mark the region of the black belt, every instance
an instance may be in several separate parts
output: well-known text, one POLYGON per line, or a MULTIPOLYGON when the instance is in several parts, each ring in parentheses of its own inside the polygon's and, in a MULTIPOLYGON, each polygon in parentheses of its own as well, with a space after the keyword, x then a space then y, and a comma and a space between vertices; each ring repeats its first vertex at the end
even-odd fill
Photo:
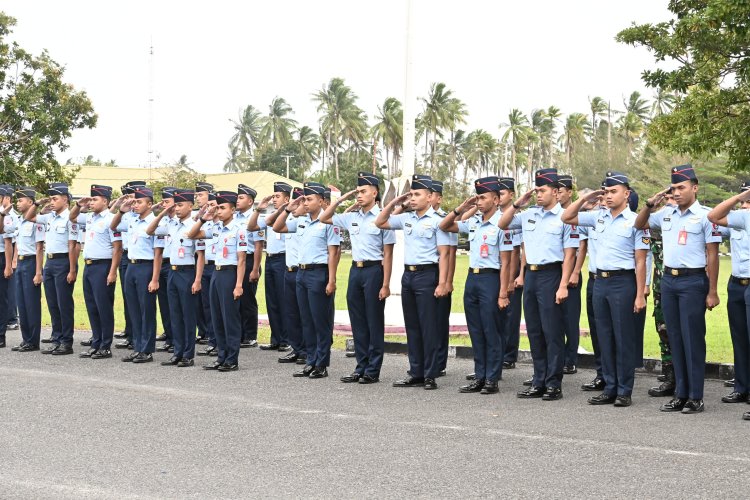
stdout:
POLYGON ((237 265, 215 265, 215 271, 237 270, 237 265))
POLYGON ((416 265, 405 265, 404 267, 405 271, 410 272, 424 271, 426 270, 435 269, 439 267, 440 266, 436 263, 432 264, 416 265))
POLYGON ((300 264, 298 269, 305 270, 312 270, 317 269, 328 268, 328 264, 300 264))
POLYGON ((526 270, 531 271, 541 271, 551 269, 556 269, 561 268, 563 262, 552 262, 554 263, 542 264, 526 264, 526 270))
POLYGON ((107 263, 111 264, 112 260, 113 259, 85 259, 84 261, 86 265, 93 265, 101 263, 107 263))
POLYGON ((672 268, 664 265, 664 270, 663 274, 673 276, 686 276, 699 274, 703 273, 704 275, 706 272, 705 268, 672 268))
POLYGON ((216 261, 210 260, 206 260, 205 262, 205 266, 210 266, 214 265, 214 262, 216 261))
POLYGON ((290 266, 292 267, 287 267, 287 272, 294 273, 292 272, 297 272, 298 268, 298 266, 290 266))
POLYGON ((145 259, 129 259, 129 264, 147 264, 145 263, 153 264, 153 260, 145 259))
POLYGON ((194 270, 196 266, 194 265, 171 265, 170 268, 173 271, 194 270))
POLYGON ((352 267, 360 268, 364 268, 378 265, 382 265, 382 261, 380 260, 375 260, 371 261, 353 261, 352 263, 352 267))
POLYGON ((618 276, 627 275, 631 275, 635 273, 635 270, 631 269, 621 270, 601 270, 597 269, 596 274, 596 278, 608 278, 618 276))
POLYGON ((30 254, 28 255, 20 255, 18 256, 18 260, 24 260, 34 258, 37 256, 34 254, 30 254))
POLYGON ((734 276, 731 276, 730 279, 731 282, 744 286, 746 286, 750 285, 750 278, 742 278, 734 276))
POLYGON ((50 259, 69 258, 69 253, 47 253, 46 255, 48 259, 50 259))
POLYGON ((594 272, 589 271, 589 279, 591 280, 595 280, 596 278, 596 273, 594 272))
POLYGON ((267 258, 274 258, 281 257, 285 256, 285 252, 278 252, 280 253, 271 254, 267 254, 267 258))
POLYGON ((170 258, 162 258, 162 265, 169 265, 170 263, 170 258))
POLYGON ((500 270, 499 269, 491 268, 473 268, 469 267, 469 274, 486 274, 490 273, 495 274, 499 274, 500 270))

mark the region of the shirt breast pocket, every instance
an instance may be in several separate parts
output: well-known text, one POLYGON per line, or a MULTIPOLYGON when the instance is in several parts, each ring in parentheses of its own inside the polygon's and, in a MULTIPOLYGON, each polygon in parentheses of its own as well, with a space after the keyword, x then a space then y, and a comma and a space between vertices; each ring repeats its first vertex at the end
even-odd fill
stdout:
POLYGON ((352 235, 356 235, 360 234, 360 227, 357 225, 352 225, 349 229, 349 233, 352 235))
POLYGON ((368 225, 365 229, 365 233, 371 235, 376 235, 380 234, 380 228, 379 228, 373 224, 374 225, 368 225))
POLYGON ((101 225, 97 224, 98 225, 95 225, 93 231, 99 234, 105 233, 107 230, 108 229, 106 225, 101 225))
POLYGON ((670 220, 664 219, 662 220, 661 229, 664 233, 665 232, 671 231, 672 227, 672 221, 670 220))
POLYGON ((563 229, 562 225, 549 225, 551 226, 547 226, 545 232, 549 234, 556 235, 561 235, 563 229))
POLYGON ((703 228, 701 224, 697 223, 690 223, 685 225, 685 230, 689 233, 694 234, 698 234, 703 232, 703 228))
POLYGON ((730 235, 730 239, 732 240, 736 240, 738 241, 743 239, 744 237, 744 231, 736 230, 737 229, 732 229, 730 235))
POLYGON ((186 247, 192 247, 193 245, 193 240, 185 238, 184 238, 180 240, 180 242, 181 246, 186 247))
POLYGON ((481 238, 481 243, 485 243, 491 246, 498 246, 499 234, 498 230, 493 232, 483 234, 481 238))
POLYGON ((27 224, 22 228, 20 232, 22 236, 27 237, 28 237, 32 236, 34 227, 33 225, 29 225, 27 224))
POLYGON ((631 227, 621 227, 621 226, 615 228, 614 233, 616 236, 624 238, 628 238, 632 237, 632 231, 631 227))
POLYGON ((237 238, 233 236, 225 239, 225 246, 228 247, 232 247, 236 246, 237 242, 237 238))
POLYGON ((67 232, 67 225, 63 224, 64 225, 59 225, 55 228, 55 232, 58 234, 65 234, 63 233, 67 232))
POLYGON ((468 240, 470 241, 474 241, 476 237, 476 230, 471 228, 468 234, 468 240))
POLYGON ((418 235, 422 238, 428 239, 433 238, 435 233, 434 228, 429 227, 431 228, 421 228, 419 231, 418 235))

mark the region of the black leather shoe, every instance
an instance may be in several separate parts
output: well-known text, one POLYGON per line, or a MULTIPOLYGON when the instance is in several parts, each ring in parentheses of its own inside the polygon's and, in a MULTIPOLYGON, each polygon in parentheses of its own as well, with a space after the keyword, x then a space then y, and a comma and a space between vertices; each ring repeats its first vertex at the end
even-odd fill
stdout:
POLYGON ((219 367, 222 366, 222 363, 217 362, 219 361, 214 361, 214 362, 203 366, 202 368, 205 370, 218 370, 219 367))
POLYGON ((668 402, 660 406, 660 411, 665 412, 680 412, 684 408, 686 403, 687 403, 687 399, 674 398, 668 402))
POLYGON ((524 386, 528 387, 532 387, 533 383, 533 378, 531 378, 526 380, 521 384, 524 386))
POLYGON ((85 346, 87 347, 92 345, 93 340, 94 339, 90 338, 87 340, 81 341, 80 344, 81 346, 85 346))
POLYGON ((563 370, 563 374, 568 375, 576 374, 577 373, 577 369, 575 365, 567 365, 569 366, 564 366, 563 370))
POLYGON ((53 353, 53 352, 59 348, 59 345, 53 345, 53 346, 46 349, 41 350, 41 354, 43 354, 48 355, 53 353))
POLYGON ((240 348, 246 348, 250 347, 250 341, 248 340, 242 340, 240 343, 240 348))
POLYGON ((486 380, 484 386, 480 392, 480 394, 486 395, 490 394, 494 394, 499 392, 498 382, 491 380, 486 380))
POLYGON ((194 359, 190 358, 182 358, 177 364, 178 367, 190 367, 194 366, 194 359))
POLYGON ((657 381, 660 382, 664 382, 668 379, 667 378, 665 374, 662 374, 657 376, 657 381))
POLYGON ((435 380, 431 378, 425 378, 424 383, 424 389, 427 390, 434 390, 438 387, 435 380))
POLYGON ((373 384, 379 382, 379 377, 375 377, 367 375, 363 375, 359 380, 358 383, 361 384, 373 384))
POLYGON ((291 347, 287 344, 280 344, 278 348, 278 351, 282 352, 286 352, 291 350, 291 347))
POLYGON ((105 359, 112 358, 112 354, 110 350, 108 349, 103 349, 98 351, 90 357, 92 358, 90 359, 105 359))
POLYGON ((295 353, 294 352, 290 352, 285 355, 278 358, 278 362, 281 363, 295 363, 297 360, 299 356, 295 353))
POLYGON ((88 350, 79 354, 79 358, 91 358, 91 356, 97 352, 99 351, 97 350, 92 348, 88 350))
POLYGON ((303 354, 299 354, 298 357, 298 358, 295 363, 297 365, 306 365, 307 363, 307 356, 303 354))
POLYGON ((69 355, 74 354, 74 351, 71 345, 62 345, 62 344, 59 346, 50 353, 53 355, 69 355))
POLYGON ((198 337, 196 340, 196 344, 201 345, 205 345, 208 343, 208 339, 204 337, 198 337))
POLYGON ((258 346, 262 350, 279 350, 279 344, 263 344, 258 346))
POLYGON ((610 394, 602 393, 592 397, 587 400, 588 404, 593 405, 607 405, 612 404, 616 401, 616 396, 610 394))
POLYGON ((724 382, 724 386, 733 388, 735 384, 735 379, 733 378, 725 381, 724 382))
POLYGON ((682 414, 690 414, 703 412, 705 408, 704 403, 702 399, 697 400, 689 399, 685 404, 682 410, 682 414))
POLYGON ((17 352, 29 352, 38 351, 41 349, 40 348, 36 346, 32 346, 31 344, 22 344, 18 346, 11 349, 17 352))
POLYGON ((541 398, 545 393, 546 388, 542 387, 533 387, 533 386, 526 389, 518 392, 517 395, 518 398, 526 399, 531 398, 541 398))
POLYGON ((292 376, 297 378, 302 377, 309 377, 310 373, 314 370, 315 367, 311 365, 305 365, 303 369, 299 371, 293 373, 292 376))
POLYGON ((258 347, 258 343, 257 340, 250 340, 249 343, 248 347, 250 348, 254 348, 258 347))
POLYGON ((591 392, 603 390, 605 386, 605 382, 600 378, 596 378, 589 383, 582 384, 581 389, 583 391, 591 392))
POLYGON ((218 355, 217 348, 212 346, 210 346, 205 349, 197 352, 198 356, 211 356, 218 355))
POLYGON ((721 401, 725 403, 739 403, 748 402, 748 394, 746 393, 733 392, 728 395, 721 398, 721 401))
POLYGON ((750 420, 750 411, 743 413, 743 420, 750 420))
POLYGON ((18 322, 7 323, 6 330, 12 331, 10 330, 19 330, 20 327, 18 322))
POLYGON ((352 374, 346 376, 342 376, 340 379, 341 382, 346 383, 355 383, 359 381, 362 376, 362 375, 357 372, 353 372, 352 374))
POLYGON ((310 373, 309 378, 312 379, 317 379, 324 378, 328 377, 327 367, 317 367, 311 372, 310 373))
POLYGON ((483 388, 485 384, 484 378, 480 380, 474 380, 469 384, 459 387, 459 393, 476 393, 480 392, 483 388))
POLYGON ((165 333, 162 333, 155 338, 155 341, 159 342, 168 340, 167 339, 167 337, 165 333))
POLYGON ((659 385, 660 386, 653 387, 648 390, 648 394, 653 397, 658 397, 673 396, 675 391, 675 383, 668 381, 666 381, 659 385))
POLYGON ((446 370, 441 370, 437 375, 436 377, 443 377, 447 375, 447 374, 446 370))
POLYGON ((166 343, 161 346, 155 348, 156 351, 159 352, 168 352, 171 346, 172 348, 174 347, 170 344, 166 343))
POLYGON ((542 395, 542 400, 547 401, 553 401, 562 399, 563 395, 561 388, 547 388, 547 390, 543 396, 542 395))
POLYGON ((130 341, 126 340, 125 340, 115 343, 115 348, 118 349, 133 349, 133 345, 130 341))
POLYGON ((127 334, 123 332, 118 333, 114 334, 114 338, 121 339, 125 339, 127 338, 127 334))
POLYGON ((425 378, 418 378, 410 376, 404 379, 398 380, 393 383, 393 387, 419 387, 425 384, 425 378))
POLYGON ((632 405, 632 400, 631 396, 630 396, 620 395, 622 396, 617 396, 616 400, 614 404, 615 407, 628 407, 632 405))
POLYGON ((515 369, 516 367, 516 363, 514 362, 503 362, 502 366, 504 370, 505 369, 515 369))
POLYGON ((16 352, 23 347, 25 347, 27 344, 24 342, 22 342, 22 343, 16 346, 13 346, 11 349, 11 351, 15 351, 16 352))
POLYGON ((225 372, 238 371, 238 364, 229 364, 225 363, 220 366, 216 369, 220 372, 225 372))
POLYGON ((140 353, 133 351, 123 358, 122 357, 122 362, 132 362, 135 357, 140 353))
POLYGON ((41 343, 45 343, 45 344, 49 343, 53 343, 54 341, 52 337, 47 337, 49 338, 43 338, 41 339, 41 343))
POLYGON ((162 366, 175 366, 179 363, 180 359, 179 357, 173 356, 168 361, 164 361, 159 364, 162 366))
POLYGON ((465 378, 470 381, 475 380, 476 376, 475 373, 469 373, 471 374, 467 374, 465 378))
POLYGON ((153 358, 152 354, 148 353, 138 353, 138 355, 133 358, 132 361, 134 363, 143 363, 152 362, 153 358))
POLYGON ((6 347, 6 343, 5 339, 0 339, 0 348, 4 348, 6 347))

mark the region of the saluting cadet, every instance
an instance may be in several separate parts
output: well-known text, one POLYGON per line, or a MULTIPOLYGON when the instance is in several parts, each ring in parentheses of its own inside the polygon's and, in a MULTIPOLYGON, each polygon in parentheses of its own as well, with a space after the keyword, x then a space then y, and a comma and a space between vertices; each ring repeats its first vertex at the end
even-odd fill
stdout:
POLYGON ((649 249, 649 238, 643 230, 634 228, 635 215, 627 205, 631 192, 628 177, 620 172, 607 172, 603 190, 595 191, 578 200, 566 209, 562 217, 563 222, 589 228, 589 239, 596 242, 596 276, 593 296, 596 326, 605 386, 602 394, 589 398, 589 404, 596 405, 612 404, 623 407, 630 406, 636 368, 642 364, 638 343, 643 338, 633 314, 643 312, 646 306, 645 295, 646 255, 649 249), (587 212, 580 212, 585 202, 595 202, 603 194, 607 209, 587 212))
MULTIPOLYGON (((198 338, 197 343, 207 343, 212 329, 210 314, 210 301, 208 295, 209 291, 210 277, 213 270, 213 264, 210 260, 207 252, 204 252, 204 276, 201 277, 201 292, 198 296, 198 301, 199 305, 196 320, 197 320, 198 338)), ((197 208, 193 212, 193 220, 197 221, 199 211, 208 205, 209 195, 213 190, 213 184, 203 182, 199 182, 195 184, 194 197, 197 208)), ((196 248, 200 250, 206 250, 204 239, 196 241, 196 248)), ((202 354, 202 351, 197 354, 202 354)))
POLYGON ((284 351, 288 350, 288 343, 285 325, 283 305, 284 297, 284 283, 286 270, 285 249, 286 234, 275 232, 267 220, 268 215, 262 218, 258 217, 260 211, 266 209, 271 201, 276 212, 289 202, 292 186, 284 182, 274 182, 274 195, 265 198, 260 202, 255 212, 251 214, 247 226, 247 231, 264 231, 266 240, 265 293, 267 311, 271 333, 270 344, 259 346, 263 350, 277 350, 284 351))
POLYGON ((564 338, 562 330, 562 303, 568 296, 567 285, 575 263, 575 254, 579 239, 570 237, 575 231, 561 220, 562 209, 557 200, 558 182, 557 170, 553 168, 539 169, 535 175, 535 188, 527 192, 504 212, 499 222, 500 229, 521 229, 526 259, 526 273, 524 283, 524 312, 534 367, 534 375, 530 387, 516 394, 521 398, 541 398, 548 401, 561 399, 563 395, 561 387, 564 362, 564 338), (535 192, 538 205, 518 214, 518 210, 527 205, 535 192))
POLYGON ((489 394, 498 393, 498 382, 501 378, 507 320, 506 316, 509 304, 507 287, 510 280, 510 260, 513 249, 512 240, 507 240, 497 225, 501 214, 498 210, 500 184, 498 178, 493 176, 475 180, 476 196, 470 197, 445 217, 440 225, 440 229, 454 233, 460 232, 468 235, 470 247, 470 265, 464 292, 464 308, 474 355, 475 378, 473 382, 459 388, 459 392, 489 394), (468 220, 455 221, 475 203, 480 214, 468 220))
MULTIPOLYGON (((18 322, 17 289, 17 262, 15 257, 11 264, 13 272, 8 284, 8 314, 6 330, 19 330, 18 322)), ((18 235, 19 226, 22 220, 21 216, 13 207, 13 200, 10 196, 9 201, 11 207, 8 216, 15 219, 15 229, 12 233, 11 243, 15 253, 16 243, 18 235)), ((8 185, 8 191, 12 196, 14 189, 12 186, 8 185)))
MULTIPOLYGON (((724 403, 735 403, 748 402, 748 393, 750 393, 750 331, 748 311, 750 304, 750 235, 750 181, 745 181, 740 188, 739 193, 720 204, 708 213, 708 219, 713 223, 730 228, 731 256, 732 274, 727 285, 727 310, 734 355, 734 390, 728 395, 721 398, 724 403), (740 210, 733 210, 739 202, 740 210)), ((750 411, 743 413, 743 419, 750 420, 750 411)))
POLYGON ((147 233, 153 233, 157 236, 167 236, 169 253, 165 256, 171 262, 167 284, 167 291, 169 295, 170 316, 173 347, 173 356, 167 361, 161 362, 162 366, 190 367, 194 365, 196 334, 196 318, 198 307, 198 296, 201 290, 201 281, 203 262, 202 256, 196 254, 196 243, 187 236, 195 224, 192 218, 192 211, 194 200, 193 190, 175 188, 172 192, 172 205, 162 210, 150 224, 147 233), (163 225, 163 219, 168 219, 172 222, 163 225))
POLYGON ((436 378, 440 373, 438 354, 442 339, 439 322, 438 298, 446 295, 450 289, 448 284, 450 241, 448 234, 439 229, 440 218, 432 207, 432 177, 415 173, 412 179, 410 192, 395 198, 376 217, 375 224, 382 229, 403 230, 405 241, 404 258, 405 266, 402 278, 402 298, 410 369, 405 379, 394 382, 393 387, 423 387, 427 390, 437 389, 436 378), (394 208, 408 200, 412 212, 392 215, 394 208))
POLYGON ((156 242, 155 237, 147 234, 147 229, 154 217, 152 212, 153 202, 153 192, 150 188, 138 187, 134 189, 134 198, 125 200, 114 217, 111 224, 112 230, 127 234, 122 237, 129 239, 129 263, 125 278, 125 297, 128 302, 132 328, 133 352, 121 359, 125 362, 144 363, 153 361, 153 353, 155 349, 156 329, 156 305, 162 254, 155 251, 156 242), (129 218, 127 225, 121 218, 132 209, 135 216, 129 218))
POLYGON ((277 234, 294 233, 293 238, 297 238, 299 243, 299 269, 297 273, 297 295, 307 353, 306 365, 302 370, 292 375, 296 377, 307 377, 314 379, 327 377, 333 333, 334 300, 336 287, 336 274, 340 241, 340 228, 322 223, 319 218, 322 208, 325 186, 316 182, 305 182, 304 187, 304 196, 293 200, 283 211, 274 222, 273 229, 277 234), (303 203, 307 215, 288 221, 288 215, 295 211, 303 203))
POLYGON ((353 373, 341 378, 342 382, 368 384, 378 382, 384 354, 384 327, 385 301, 390 295, 390 280, 392 269, 393 247, 396 241, 395 232, 378 228, 375 224, 375 219, 381 211, 376 202, 380 189, 380 180, 376 175, 360 171, 357 178, 357 188, 344 195, 330 205, 320 216, 321 222, 335 225, 349 232, 352 249, 352 261, 347 290, 347 304, 352 330, 357 365, 353 373), (336 214, 336 208, 344 201, 355 197, 359 210, 347 213, 336 214))
POLYGON ((240 299, 243 293, 242 282, 245 270, 247 251, 247 238, 244 226, 233 219, 237 201, 237 193, 229 191, 219 191, 215 194, 217 206, 201 216, 198 223, 186 235, 192 239, 206 239, 207 235, 202 229, 203 224, 212 220, 215 214, 219 217, 214 230, 218 234, 216 246, 215 265, 210 285, 211 313, 214 332, 218 349, 217 361, 202 367, 207 370, 217 370, 222 372, 237 371, 241 336, 240 299))
MULTIPOLYGON (((242 330, 241 347, 257 347, 258 319, 258 306, 256 294, 261 272, 261 265, 264 237, 257 231, 247 231, 247 262, 243 279, 243 294, 240 300, 240 308, 242 320, 242 330)), ((236 221, 245 228, 252 212, 254 203, 257 193, 254 189, 244 184, 238 184, 237 210, 235 216, 236 221)))
POLYGON ((675 398, 660 407, 661 411, 669 412, 696 413, 704 411, 703 398, 706 348, 705 343, 705 311, 718 305, 717 283, 719 263, 718 246, 721 240, 721 234, 707 218, 708 208, 697 202, 698 180, 691 164, 673 167, 671 173, 672 191, 676 205, 655 213, 656 205, 662 201, 667 190, 661 191, 648 200, 635 222, 636 228, 645 229, 652 226, 661 229, 664 248, 664 277, 662 283, 662 304, 673 356, 676 383, 675 398))
MULTIPOLYGON (((165 341, 163 345, 156 348, 157 351, 166 352, 173 352, 173 343, 171 313, 171 308, 169 304, 168 281, 171 265, 169 257, 171 253, 172 242, 169 227, 178 223, 171 215, 161 219, 162 229, 158 232, 153 231, 148 234, 155 236, 155 251, 162 254, 162 262, 159 277, 159 288, 157 292, 157 301, 160 315, 162 322, 163 333, 155 338, 157 342, 165 341)), ((163 210, 168 210, 174 206, 173 193, 178 188, 172 187, 164 187, 161 194, 162 198, 159 204, 163 210)))
POLYGON ((112 194, 112 187, 103 185, 92 185, 90 189, 90 197, 79 200, 70 211, 69 219, 79 225, 79 232, 84 234, 83 256, 85 263, 83 275, 83 293, 92 333, 90 349, 79 355, 83 358, 100 359, 112 358, 111 349, 114 331, 114 309, 115 287, 122 252, 121 233, 112 231, 111 226, 114 215, 109 212, 108 207, 112 194), (78 215, 84 207, 89 212, 78 215))
POLYGON ((54 347, 42 351, 43 354, 63 355, 72 354, 74 313, 73 291, 77 275, 78 249, 77 243, 78 233, 77 225, 69 220, 69 208, 70 196, 67 183, 51 183, 47 191, 48 199, 37 201, 24 215, 25 219, 46 225, 45 242, 47 260, 44 269, 44 290, 52 325, 52 335, 50 339, 42 339, 46 343, 51 342, 54 347), (37 208, 44 203, 44 213, 37 215, 37 208))
MULTIPOLYGON (((12 208, 12 188, 8 185, 0 185, 0 223, 0 231, 2 231, 2 243, 0 246, 0 264, 3 268, 2 276, 0 276, 0 311, 7 311, 9 306, 9 287, 13 272, 12 264, 13 258, 13 248, 12 241, 13 235, 17 228, 19 222, 14 216, 10 215, 12 208)), ((6 343, 5 337, 7 328, 8 318, 8 314, 0 315, 0 348, 5 347, 6 343)))
MULTIPOLYGON (((208 346, 196 354, 203 356, 219 356, 213 326, 210 292, 210 285, 215 265, 219 229, 218 224, 219 220, 216 211, 216 195, 212 192, 205 195, 206 202, 192 219, 196 221, 213 208, 214 217, 203 224, 202 230, 206 237, 196 240, 196 249, 204 252, 204 266, 201 278, 201 287, 199 311, 198 317, 206 322, 203 328, 205 342, 208 346)), ((200 326, 198 326, 200 336, 200 326)), ((198 196, 196 192, 196 201, 198 196)))
MULTIPOLYGON (((585 248, 581 250, 579 240, 579 248, 576 253, 576 261, 568 283, 568 298, 562 303, 563 319, 563 328, 565 340, 565 356, 563 374, 577 374, 577 355, 580 339, 581 293, 581 270, 586 257, 585 248)), ((558 179, 558 201, 564 211, 571 205, 574 185, 572 176, 567 174, 559 174, 558 179)), ((578 231, 572 231, 571 238, 580 238, 578 231)))
MULTIPOLYGON (((509 302, 507 314, 507 323, 504 330, 506 337, 503 365, 503 369, 513 369, 517 360, 520 338, 520 327, 522 307, 523 287, 523 268, 521 261, 522 238, 520 230, 508 231, 504 232, 503 237, 506 243, 509 239, 514 247, 509 264, 510 282, 507 289, 509 302), (515 285, 518 278, 520 286, 515 285)), ((511 177, 500 177, 498 180, 500 188, 499 192, 498 211, 501 215, 513 202, 515 194, 515 180, 511 177)))

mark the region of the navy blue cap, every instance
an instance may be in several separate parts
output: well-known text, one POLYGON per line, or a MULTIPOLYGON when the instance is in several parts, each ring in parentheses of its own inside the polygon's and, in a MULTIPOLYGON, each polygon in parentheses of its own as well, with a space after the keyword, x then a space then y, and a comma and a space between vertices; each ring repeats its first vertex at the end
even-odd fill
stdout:
POLYGON ((175 189, 172 194, 175 202, 187 202, 194 203, 194 191, 189 189, 175 189))
POLYGON ((441 195, 443 194, 443 181, 433 180, 432 183, 432 191, 441 195))
POLYGON ((294 187, 292 193, 292 199, 295 199, 304 196, 304 192, 303 188, 298 187, 294 187))
POLYGON ((608 171, 602 183, 602 187, 613 187, 619 185, 624 185, 629 188, 629 178, 624 174, 620 172, 612 171, 608 171))
POLYGON ((230 191, 217 191, 215 194, 217 204, 222 204, 226 203, 231 204, 236 204, 237 200, 237 193, 230 191))
POLYGON ((197 182, 195 187, 195 191, 193 192, 209 192, 213 191, 214 187, 212 184, 204 182, 197 182))
POLYGON ((238 187, 238 194, 243 194, 249 196, 254 199, 257 197, 257 191, 254 189, 244 184, 239 184, 238 187))
POLYGON ((134 190, 135 199, 148 198, 152 200, 153 201, 154 194, 153 193, 152 189, 145 187, 135 187, 134 190))
POLYGON ((379 187, 380 180, 378 176, 374 174, 366 172, 359 172, 357 180, 357 186, 361 186, 370 185, 377 187, 379 187))
POLYGON ((564 187, 569 189, 573 189, 573 178, 571 175, 565 174, 562 174, 558 175, 558 186, 560 187, 564 187))
POLYGON ((209 191, 208 194, 208 200, 210 201, 214 201, 216 200, 216 196, 214 192, 213 191, 209 191))
POLYGON ((273 188, 274 192, 280 192, 291 193, 292 189, 291 185, 285 182, 281 182, 277 181, 278 182, 274 182, 273 188))
POLYGON ((136 187, 146 187, 146 181, 128 181, 125 185, 121 187, 122 194, 133 194, 136 187))
POLYGON ((491 177, 480 178, 475 181, 475 190, 477 194, 482 194, 490 192, 498 192, 501 188, 498 176, 489 176, 491 177))
POLYGON ((511 177, 499 177, 498 180, 499 186, 499 190, 507 190, 515 193, 515 180, 511 177))
POLYGON ((47 196, 62 195, 70 195, 68 185, 65 183, 58 182, 54 182, 49 185, 47 192, 47 196))
POLYGON ((330 201, 331 199, 331 189, 328 187, 326 187, 323 194, 323 198, 330 201))
POLYGON ((431 177, 432 176, 419 174, 413 174, 411 182, 411 189, 424 189, 432 191, 433 187, 433 181, 431 177))
POLYGON ((746 191, 750 189, 750 181, 747 180, 743 182, 739 189, 739 193, 741 193, 746 191))
POLYGON ((312 182, 304 182, 304 196, 316 194, 322 197, 325 195, 326 186, 320 183, 310 181, 312 182))
POLYGON ((674 184, 690 180, 698 181, 694 170, 692 164, 687 164, 683 165, 672 167, 671 174, 671 183, 674 184))
POLYGON ((166 199, 175 197, 174 196, 174 192, 178 189, 175 187, 166 187, 162 188, 162 199, 166 199))
POLYGON ((14 191, 13 187, 9 185, 5 184, 0 184, 0 196, 12 196, 14 191))
POLYGON ((558 178, 557 169, 553 168, 538 169, 535 174, 535 187, 541 187, 547 185, 553 185, 553 187, 557 187, 558 183, 558 178))
POLYGON ((112 187, 103 185, 97 185, 95 184, 90 186, 90 196, 92 197, 97 196, 101 196, 111 200, 112 194, 112 187))
POLYGON ((636 212, 638 208, 639 200, 639 196, 637 192, 633 189, 631 189, 630 192, 628 199, 628 204, 631 211, 636 212))
POLYGON ((36 196, 36 192, 34 188, 29 186, 23 186, 18 188, 15 192, 16 198, 26 197, 35 200, 36 196))

